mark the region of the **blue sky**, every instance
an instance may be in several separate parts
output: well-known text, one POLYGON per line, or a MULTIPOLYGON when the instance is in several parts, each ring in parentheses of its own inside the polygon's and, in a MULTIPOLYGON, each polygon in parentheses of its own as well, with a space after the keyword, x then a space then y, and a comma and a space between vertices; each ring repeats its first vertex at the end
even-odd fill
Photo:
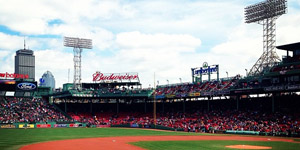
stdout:
MULTIPOLYGON (((63 47, 63 36, 87 38, 93 39, 93 50, 83 50, 82 65, 82 76, 83 82, 92 82, 92 74, 98 71, 106 73, 131 72, 137 72, 144 87, 153 86, 153 72, 160 84, 166 84, 168 79, 171 83, 178 83, 180 78, 185 82, 191 82, 191 68, 201 66, 203 62, 220 65, 220 77, 226 77, 226 70, 231 77, 237 74, 245 75, 245 68, 249 70, 262 53, 262 26, 255 23, 249 24, 244 24, 244 7, 259 2, 259 0, 185 0, 167 0, 163 1, 157 0, 126 1, 116 0, 64 0, 31 0, 27 1, 17 0, 0 0, 0 72, 14 72, 14 59, 15 51, 23 48, 24 36, 26 40, 26 47, 34 50, 36 61, 36 79, 40 78, 44 72, 48 70, 52 72, 57 82, 57 88, 68 81, 68 68, 73 74, 73 57, 72 48, 63 47)), ((277 22, 277 45, 291 43, 300 41, 300 29, 299 25, 300 15, 300 0, 288 0, 288 13, 280 16, 277 22)), ((276 51, 280 56, 282 52, 276 51)))

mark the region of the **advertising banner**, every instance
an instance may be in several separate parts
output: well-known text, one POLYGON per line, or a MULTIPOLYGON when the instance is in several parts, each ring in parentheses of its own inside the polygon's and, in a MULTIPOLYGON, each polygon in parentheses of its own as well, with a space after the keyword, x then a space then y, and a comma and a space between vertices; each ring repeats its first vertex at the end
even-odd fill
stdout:
POLYGON ((37 128, 51 128, 51 124, 37 124, 37 126, 36 124, 37 128))
POLYGON ((100 128, 107 128, 111 126, 109 125, 98 125, 95 127, 100 128))
POLYGON ((289 85, 285 88, 288 90, 295 90, 300 89, 300 85, 289 85))
POLYGON ((0 73, 0 78, 7 79, 16 79, 14 78, 21 79, 28 79, 29 78, 28 74, 21 74, 11 73, 5 72, 7 73, 0 73))
POLYGON ((283 86, 272 86, 264 88, 265 91, 281 91, 285 90, 285 87, 283 86))
POLYGON ((140 126, 136 123, 132 124, 130 124, 130 127, 134 128, 138 128, 140 126))
POLYGON ((156 99, 162 99, 166 97, 163 95, 156 95, 156 99))
POLYGON ((226 95, 230 94, 230 91, 228 90, 221 90, 223 91, 218 91, 216 95, 226 95))
POLYGON ((195 93, 189 93, 189 96, 193 96, 191 97, 195 96, 195 93))
POLYGON ((19 124, 19 128, 34 128, 34 124, 19 124))
POLYGON ((200 92, 196 92, 195 94, 194 92, 194 96, 200 96, 200 92))
POLYGON ((213 94, 210 92, 202 92, 202 95, 207 96, 209 96, 213 94))
POLYGON ((16 128, 16 126, 12 124, 2 124, 1 123, 0 128, 16 128))
POLYGON ((16 90, 19 91, 24 91, 22 92, 29 91, 36 91, 37 89, 37 82, 22 81, 18 81, 17 83, 16 81, 16 90))
POLYGON ((68 124, 54 124, 54 128, 61 128, 68 127, 68 124))
POLYGON ((194 74, 192 75, 206 75, 208 74, 217 73, 219 69, 218 70, 219 66, 220 65, 214 65, 208 66, 207 62, 204 62, 202 67, 198 68, 194 68, 192 73, 194 74))
POLYGON ((176 96, 174 94, 170 94, 165 96, 168 98, 174 98, 176 96))
POLYGON ((122 82, 139 82, 139 78, 137 73, 105 73, 97 72, 93 74, 93 80, 91 81, 98 82, 96 81, 101 82, 101 81, 104 82, 115 82, 113 81, 119 82, 117 81, 122 82))
POLYGON ((187 94, 176 94, 177 99, 178 98, 182 98, 187 97, 187 94))
POLYGON ((187 94, 181 94, 181 97, 187 97, 187 94))
POLYGON ((69 124, 69 127, 79 127, 79 124, 69 124))

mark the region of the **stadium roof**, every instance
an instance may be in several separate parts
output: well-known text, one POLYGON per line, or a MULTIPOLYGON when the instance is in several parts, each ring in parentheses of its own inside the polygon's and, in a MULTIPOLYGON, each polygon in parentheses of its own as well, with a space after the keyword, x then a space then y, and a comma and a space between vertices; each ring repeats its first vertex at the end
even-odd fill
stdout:
POLYGON ((294 43, 285 45, 277 46, 276 48, 278 49, 285 50, 289 51, 300 50, 300 42, 296 43, 294 43))

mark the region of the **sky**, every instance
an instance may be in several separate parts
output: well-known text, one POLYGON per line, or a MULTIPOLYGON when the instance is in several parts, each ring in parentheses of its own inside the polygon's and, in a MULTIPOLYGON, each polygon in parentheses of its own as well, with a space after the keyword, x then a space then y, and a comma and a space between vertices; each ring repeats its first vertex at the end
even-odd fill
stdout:
MULTIPOLYGON (((244 17, 244 7, 260 2, 260 0, 129 0, 30 0, 0 0, 0 72, 14 73, 14 57, 17 50, 24 48, 24 38, 26 42, 26 47, 34 51, 36 66, 36 80, 40 79, 44 72, 49 71, 54 75, 56 82, 56 88, 61 87, 65 83, 73 81, 74 64, 73 59, 73 48, 63 46, 63 36, 92 39, 93 49, 83 49, 82 56, 82 82, 92 83, 92 75, 97 71, 104 73, 118 73, 137 72, 144 89, 155 84, 175 84, 181 82, 192 82, 191 68, 201 67, 204 61, 210 65, 219 64, 221 78, 228 76, 234 76, 238 74, 245 76, 245 69, 250 70, 263 52, 263 30, 262 25, 255 23, 246 24, 244 17)), ((291 43, 300 42, 300 0, 288 0, 288 12, 276 19, 276 45, 282 45, 291 43)), ((277 50, 277 54, 281 57, 285 52, 277 50)), ((211 77, 216 79, 216 74, 211 77)))

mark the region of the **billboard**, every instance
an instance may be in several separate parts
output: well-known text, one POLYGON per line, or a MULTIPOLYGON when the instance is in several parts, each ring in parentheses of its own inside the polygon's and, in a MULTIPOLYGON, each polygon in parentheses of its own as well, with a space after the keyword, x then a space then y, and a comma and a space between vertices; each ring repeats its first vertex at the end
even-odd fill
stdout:
POLYGON ((34 124, 19 124, 19 128, 34 128, 34 124))
POLYGON ((54 128, 61 128, 68 127, 68 124, 54 124, 54 128))
POLYGON ((1 126, 0 124, 0 128, 16 128, 16 126, 12 124, 2 124, 1 126))
POLYGON ((97 72, 93 74, 93 81, 96 82, 139 82, 139 80, 138 73, 105 73, 97 72))
POLYGON ((36 91, 37 89, 37 82, 20 81, 16 82, 16 91, 25 91, 23 92, 27 91, 29 92, 32 91, 36 91))
POLYGON ((37 124, 36 127, 39 128, 51 128, 51 124, 37 124))
POLYGON ((195 80, 197 82, 202 82, 202 76, 204 75, 208 75, 208 81, 212 80, 211 79, 211 75, 213 74, 217 74, 217 81, 219 81, 219 65, 211 65, 209 66, 207 62, 204 62, 202 66, 202 67, 195 68, 191 68, 192 74, 192 79, 194 84, 195 80))
POLYGON ((0 91, 15 91, 15 87, 16 81, 14 80, 0 80, 0 91))
POLYGON ((218 65, 214 65, 208 66, 207 62, 204 62, 203 65, 203 67, 198 68, 194 68, 193 73, 192 71, 193 75, 206 75, 214 73, 217 73, 218 71, 218 67, 219 67, 218 65))
POLYGON ((27 74, 21 74, 11 73, 5 72, 7 73, 0 73, 0 78, 6 79, 10 78, 8 79, 16 79, 14 78, 19 79, 28 79, 29 77, 29 75, 27 74))

